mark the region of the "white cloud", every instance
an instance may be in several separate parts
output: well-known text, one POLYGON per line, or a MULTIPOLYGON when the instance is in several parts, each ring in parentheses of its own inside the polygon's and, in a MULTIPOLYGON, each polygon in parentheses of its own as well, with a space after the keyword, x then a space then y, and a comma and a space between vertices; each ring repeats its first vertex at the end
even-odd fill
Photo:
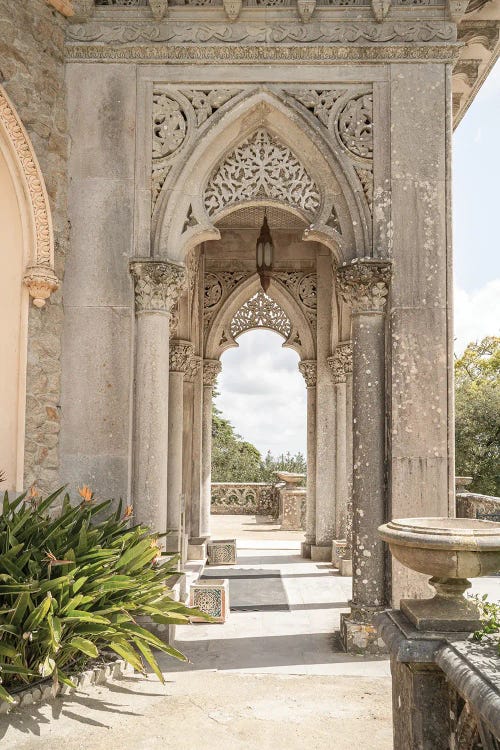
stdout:
POLYGON ((478 289, 468 293, 463 289, 456 287, 454 294, 454 324, 455 352, 458 356, 463 352, 469 342, 479 340, 488 335, 500 335, 500 279, 494 279, 478 289))

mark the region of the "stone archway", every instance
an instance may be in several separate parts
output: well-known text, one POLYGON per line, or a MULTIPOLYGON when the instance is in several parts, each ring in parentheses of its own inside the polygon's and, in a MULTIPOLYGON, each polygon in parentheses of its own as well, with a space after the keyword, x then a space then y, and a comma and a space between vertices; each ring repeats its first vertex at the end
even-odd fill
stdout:
POLYGON ((0 435, 0 453, 8 489, 22 490, 23 486, 28 313, 28 302, 30 294, 36 307, 43 307, 46 300, 59 284, 53 269, 54 251, 50 209, 42 175, 29 138, 9 98, 0 85, 0 225, 2 229, 2 241, 0 247, 0 296, 2 307, 0 319, 0 359, 4 364, 0 381, 0 410, 3 428, 0 435))

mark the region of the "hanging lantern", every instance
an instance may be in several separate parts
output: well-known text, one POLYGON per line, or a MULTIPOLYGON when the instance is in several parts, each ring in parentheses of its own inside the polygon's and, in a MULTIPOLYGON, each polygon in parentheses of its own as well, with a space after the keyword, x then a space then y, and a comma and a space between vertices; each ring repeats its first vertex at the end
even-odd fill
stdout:
POLYGON ((266 212, 264 215, 263 222, 256 245, 256 261, 257 271, 259 275, 262 288, 266 293, 270 284, 272 268, 274 248, 269 226, 267 220, 266 212))

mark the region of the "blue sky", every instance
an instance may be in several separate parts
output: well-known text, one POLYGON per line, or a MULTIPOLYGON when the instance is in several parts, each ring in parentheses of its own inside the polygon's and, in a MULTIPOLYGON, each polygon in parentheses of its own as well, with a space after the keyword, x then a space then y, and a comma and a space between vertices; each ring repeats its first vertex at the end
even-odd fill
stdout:
MULTIPOLYGON (((469 341, 479 339, 488 334, 500 335, 500 152, 497 144, 500 133, 500 61, 488 78, 454 134, 453 176, 455 307, 455 352, 460 354, 469 341)), ((305 453, 306 435, 306 391, 303 379, 297 368, 298 358, 295 352, 281 348, 282 339, 276 334, 266 331, 253 331, 239 338, 240 348, 227 351, 222 358, 223 369, 219 379, 217 404, 243 437, 256 445, 263 454, 269 449, 276 455, 286 451, 305 453)))

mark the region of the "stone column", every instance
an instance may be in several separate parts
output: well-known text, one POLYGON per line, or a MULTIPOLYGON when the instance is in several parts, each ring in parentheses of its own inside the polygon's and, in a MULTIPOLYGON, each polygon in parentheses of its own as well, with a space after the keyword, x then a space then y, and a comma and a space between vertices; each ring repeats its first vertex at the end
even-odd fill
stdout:
POLYGON ((377 533, 378 526, 385 522, 386 504, 385 467, 386 428, 385 417, 385 309, 391 270, 391 262, 369 258, 356 260, 337 269, 337 287, 344 300, 352 306, 353 414, 353 594, 350 613, 342 618, 342 636, 346 649, 352 651, 377 652, 380 646, 372 619, 386 603, 385 558, 383 544, 377 533))
POLYGON ((221 364, 219 360, 203 360, 203 405, 202 428, 202 466, 201 489, 200 528, 200 532, 199 536, 203 538, 210 536, 211 479, 212 443, 212 406, 213 388, 221 369, 221 364))
POLYGON ((347 373, 352 367, 352 342, 342 342, 337 347, 333 356, 328 358, 328 362, 332 370, 333 380, 335 384, 336 398, 336 503, 335 526, 335 538, 339 541, 347 539, 348 487, 347 463, 348 435, 347 423, 348 419, 347 373))
MULTIPOLYGON (((170 313, 185 282, 185 269, 175 263, 145 259, 131 262, 130 268, 135 284, 136 336, 135 367, 134 419, 132 496, 134 506, 135 520, 148 526, 155 532, 165 533, 167 529, 168 456, 169 349, 170 313)), ((161 543, 165 549, 165 542, 162 538, 161 543)))
POLYGON ((176 553, 181 551, 181 502, 183 475, 183 386, 184 375, 187 373, 194 348, 192 343, 180 340, 171 340, 169 355, 170 364, 169 379, 169 438, 168 443, 167 526, 169 533, 166 540, 166 547, 169 552, 176 553))
POLYGON ((311 558, 311 545, 315 545, 316 537, 316 398, 317 364, 315 360, 305 360, 299 363, 299 369, 305 380, 307 389, 307 493, 305 542, 302 543, 302 557, 311 558))
POLYGON ((199 515, 199 498, 200 482, 195 480, 195 476, 199 477, 201 473, 199 467, 201 452, 194 447, 199 443, 201 446, 201 438, 200 434, 201 418, 195 420, 195 381, 201 369, 202 358, 194 354, 190 359, 187 371, 184 377, 184 425, 183 462, 183 493, 186 499, 186 532, 189 538, 197 535, 198 527, 196 520, 199 515))

